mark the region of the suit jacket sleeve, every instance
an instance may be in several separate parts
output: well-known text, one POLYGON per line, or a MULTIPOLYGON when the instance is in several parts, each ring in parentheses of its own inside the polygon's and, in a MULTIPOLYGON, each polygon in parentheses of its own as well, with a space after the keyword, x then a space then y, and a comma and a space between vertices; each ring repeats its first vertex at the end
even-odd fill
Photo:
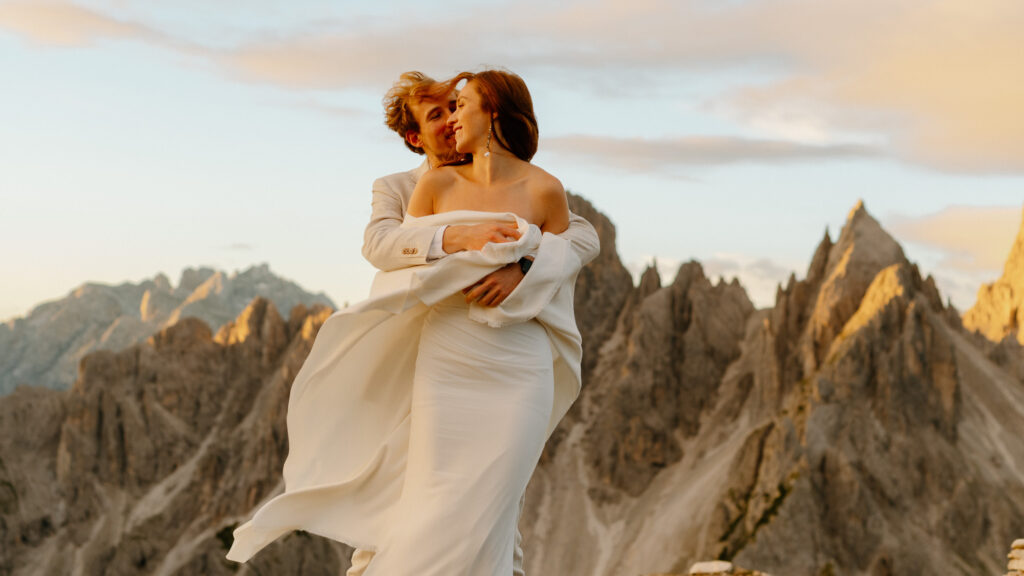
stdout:
POLYGON ((597 257, 600 251, 600 241, 595 229, 587 220, 574 213, 570 212, 570 220, 568 229, 559 236, 569 241, 572 249, 579 258, 580 266, 584 266, 597 257))
POLYGON ((376 268, 383 271, 388 271, 412 266, 425 264, 430 244, 438 227, 401 228, 405 212, 405 202, 392 177, 377 179, 373 185, 372 214, 364 233, 363 256, 376 268))

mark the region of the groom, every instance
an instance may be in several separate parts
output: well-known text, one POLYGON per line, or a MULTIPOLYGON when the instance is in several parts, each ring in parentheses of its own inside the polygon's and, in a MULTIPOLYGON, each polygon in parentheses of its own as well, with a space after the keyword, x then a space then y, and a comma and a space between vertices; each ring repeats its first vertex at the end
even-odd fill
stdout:
MULTIPOLYGON (((426 157, 418 168, 380 178, 373 184, 372 215, 364 235, 363 256, 377 268, 386 271, 426 263, 459 251, 480 249, 485 243, 514 241, 521 235, 510 221, 496 221, 474 225, 460 225, 406 229, 400 228, 416 183, 426 171, 456 156, 454 136, 446 121, 454 109, 455 95, 444 85, 419 72, 407 72, 401 76, 384 98, 387 126, 401 136, 409 149, 426 157)), ((528 265, 512 263, 493 272, 463 291, 468 301, 487 306, 498 306, 523 279, 528 265)), ((571 213, 569 228, 560 235, 569 242, 582 263, 590 262, 600 250, 599 240, 591 223, 571 213)), ((345 576, 362 576, 373 555, 371 551, 356 549, 352 557, 352 566, 345 576)), ((521 536, 517 528, 513 571, 516 576, 523 576, 521 536)))

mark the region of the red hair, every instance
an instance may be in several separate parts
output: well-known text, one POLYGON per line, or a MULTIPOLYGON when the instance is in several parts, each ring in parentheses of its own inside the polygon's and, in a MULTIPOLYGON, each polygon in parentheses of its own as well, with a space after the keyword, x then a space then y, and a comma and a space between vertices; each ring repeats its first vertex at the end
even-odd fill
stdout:
POLYGON ((447 83, 450 89, 455 87, 461 81, 473 82, 481 96, 483 109, 487 112, 496 114, 496 129, 493 134, 501 145, 520 159, 529 162, 537 151, 539 134, 531 96, 525 82, 517 74, 499 70, 486 70, 478 73, 464 72, 459 74, 447 83))

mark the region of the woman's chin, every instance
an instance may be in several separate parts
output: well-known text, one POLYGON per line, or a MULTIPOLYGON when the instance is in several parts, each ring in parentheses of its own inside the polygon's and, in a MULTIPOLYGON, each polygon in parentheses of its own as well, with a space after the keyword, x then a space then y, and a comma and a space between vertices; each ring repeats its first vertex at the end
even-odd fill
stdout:
POLYGON ((473 154, 480 151, 478 148, 480 147, 479 140, 474 141, 469 139, 461 139, 456 135, 455 144, 455 148, 458 153, 463 154, 473 154))

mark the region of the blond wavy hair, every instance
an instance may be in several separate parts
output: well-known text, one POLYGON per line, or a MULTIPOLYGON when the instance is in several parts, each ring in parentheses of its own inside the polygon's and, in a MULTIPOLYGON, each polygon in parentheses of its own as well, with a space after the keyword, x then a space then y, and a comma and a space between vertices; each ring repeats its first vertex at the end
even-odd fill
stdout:
POLYGON ((425 154, 422 148, 411 145, 406 138, 406 134, 411 131, 419 133, 420 127, 409 105, 425 99, 442 98, 448 94, 451 89, 447 83, 440 83, 428 76, 418 71, 410 71, 402 74, 387 93, 383 100, 385 112, 385 124, 402 138, 407 147, 418 154, 425 154))

